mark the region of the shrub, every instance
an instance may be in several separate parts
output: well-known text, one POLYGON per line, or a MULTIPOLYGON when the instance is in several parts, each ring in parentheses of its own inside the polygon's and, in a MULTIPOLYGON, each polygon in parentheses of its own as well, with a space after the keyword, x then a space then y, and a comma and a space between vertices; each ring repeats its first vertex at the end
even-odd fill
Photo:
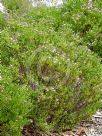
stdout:
POLYGON ((88 5, 86 1, 80 1, 74 2, 76 1, 70 1, 66 4, 65 5, 62 9, 62 17, 63 21, 64 21, 71 24, 71 27, 75 33, 79 34, 81 38, 82 38, 84 43, 86 43, 86 44, 92 51, 96 53, 102 58, 102 41, 101 43, 102 35, 102 19, 102 15, 101 17, 102 11, 101 9, 102 1, 100 0, 96 1, 91 2, 93 3, 93 4, 92 8, 88 8, 88 5))
POLYGON ((80 40, 77 35, 74 35, 69 28, 68 24, 64 24, 64 26, 60 27, 58 32, 47 33, 46 28, 43 30, 40 29, 39 38, 39 45, 36 46, 34 50, 32 50, 32 54, 33 55, 29 54, 26 60, 25 67, 29 67, 30 71, 29 78, 32 79, 36 86, 34 98, 34 107, 33 116, 37 124, 41 129, 45 130, 60 130, 68 128, 72 128, 76 124, 81 121, 90 117, 96 110, 99 106, 100 92, 100 85, 102 81, 102 67, 98 61, 97 57, 86 47, 80 45, 80 40), (45 33, 45 35, 41 35, 45 33))
POLYGON ((11 67, 7 68, 1 67, 2 72, 2 76, 1 85, 2 83, 0 94, 0 126, 1 132, 0 134, 3 136, 3 135, 8 136, 14 135, 17 136, 21 136, 21 131, 24 125, 30 122, 29 115, 29 114, 31 110, 31 106, 32 108, 30 97, 31 93, 26 87, 26 85, 22 85, 22 86, 16 84, 12 81, 13 79, 12 74, 10 68, 11 67))
POLYGON ((23 14, 25 14, 29 9, 30 11, 31 6, 32 8, 30 1, 28 0, 2 0, 3 3, 6 8, 7 12, 12 12, 13 13, 17 12, 22 15, 23 14))
POLYGON ((3 93, 1 96, 2 103, 1 116, 1 120, 2 124, 6 123, 10 131, 11 127, 11 135, 19 135, 20 127, 27 122, 25 121, 28 115, 34 119, 36 124, 41 130, 46 131, 56 130, 59 131, 67 128, 71 128, 82 121, 84 119, 88 119, 100 106, 101 91, 102 75, 102 66, 99 61, 97 55, 93 54, 90 49, 85 46, 84 47, 85 43, 81 37, 72 30, 71 24, 67 22, 63 22, 60 14, 62 10, 51 8, 50 9, 44 8, 30 10, 25 16, 17 18, 13 16, 6 21, 7 25, 0 30, 2 30, 0 34, 1 40, 1 52, 2 50, 1 61, 2 67, 7 69, 9 72, 7 77, 5 72, 4 74, 6 78, 3 80, 10 84, 3 84, 3 93), (12 101, 8 100, 10 104, 4 108, 4 104, 8 102, 3 100, 4 96, 11 97, 12 101), (3 118, 3 112, 6 112, 8 107, 11 109, 6 114, 11 116, 3 118), (33 104, 31 112, 29 109, 31 100, 33 104), (12 111, 15 116, 13 122, 11 117, 12 113, 12 111), (29 93, 30 88, 33 90, 31 96, 29 93), (17 117, 18 121, 17 124, 14 123, 17 117), (22 123, 19 119, 20 115, 22 119, 22 123), (17 103, 17 98, 19 99, 19 103, 17 103), (13 108, 14 109, 18 110, 13 112, 13 108), (21 105, 24 107, 21 110, 21 105), (13 126, 17 127, 15 132, 15 128, 13 126), (9 79, 7 78, 11 75, 9 79), (25 91, 25 86, 27 91, 25 91), (28 99, 30 95, 30 100, 28 99), (25 101, 25 104, 22 102, 25 101))

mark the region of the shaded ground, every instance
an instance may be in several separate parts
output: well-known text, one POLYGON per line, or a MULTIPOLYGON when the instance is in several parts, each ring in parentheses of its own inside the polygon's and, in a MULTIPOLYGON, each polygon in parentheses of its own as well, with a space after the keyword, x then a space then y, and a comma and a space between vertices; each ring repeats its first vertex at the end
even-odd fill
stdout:
POLYGON ((102 110, 98 111, 92 118, 92 122, 89 127, 86 128, 86 132, 87 136, 102 136, 102 110))
POLYGON ((93 116, 91 121, 87 122, 82 122, 82 123, 81 125, 76 127, 75 129, 71 130, 61 133, 57 134, 59 133, 54 133, 46 134, 39 131, 36 127, 34 122, 31 124, 26 126, 25 125, 23 130, 22 132, 23 136, 102 136, 102 110, 99 111, 93 116))

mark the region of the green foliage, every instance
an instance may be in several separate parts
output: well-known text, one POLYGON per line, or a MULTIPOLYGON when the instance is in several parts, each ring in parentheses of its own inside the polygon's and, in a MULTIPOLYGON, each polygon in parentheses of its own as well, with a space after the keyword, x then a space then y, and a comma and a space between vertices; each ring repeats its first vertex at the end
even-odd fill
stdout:
POLYGON ((31 93, 26 87, 26 85, 22 85, 22 86, 15 84, 13 80, 14 78, 12 76, 11 69, 14 70, 12 67, 7 68, 3 66, 1 67, 2 73, 1 85, 2 83, 0 94, 0 119, 1 131, 1 135, 9 136, 13 135, 17 136, 21 136, 21 130, 25 124, 29 123, 30 121, 28 117, 31 110, 32 106, 30 98, 31 93))
MULTIPOLYGON (((0 19, 1 21, 0 25, 1 33, 0 31, 1 59, 1 68, 2 72, 1 79, 2 86, 1 87, 0 102, 1 106, 0 115, 0 122, 2 125, 2 133, 6 136, 7 134, 12 135, 19 136, 22 128, 29 120, 27 117, 29 116, 34 118, 36 124, 40 129, 44 131, 48 131, 55 130, 60 131, 64 129, 71 128, 82 121, 88 119, 100 106, 102 79, 102 66, 99 61, 99 57, 95 54, 86 46, 88 43, 88 35, 96 41, 96 36, 94 33, 99 32, 98 23, 96 23, 97 30, 92 22, 93 27, 92 32, 89 32, 83 36, 80 34, 85 26, 85 24, 82 25, 83 20, 87 18, 91 18, 91 12, 85 15, 87 17, 78 22, 79 27, 73 18, 73 16, 77 15, 77 9, 80 13, 81 9, 80 3, 78 3, 76 12, 71 4, 67 10, 66 8, 67 6, 62 9, 48 8, 43 7, 31 9, 22 16, 17 17, 18 13, 10 14, 8 19, 4 19, 3 15, 0 15, 0 19), (66 11, 70 9, 70 12, 66 11)), ((95 45, 99 45, 97 40, 95 45)), ((98 48, 98 52, 100 56, 100 53, 98 48)), ((99 12, 97 16, 100 16, 99 12)), ((81 0, 81 5, 83 2, 81 0)), ((95 15, 93 12, 93 16, 95 15)))
POLYGON ((102 58, 102 7, 101 9, 102 1, 100 0, 96 1, 93 1, 92 4, 93 4, 92 8, 88 8, 88 3, 85 1, 76 1, 78 2, 73 1, 69 1, 67 5, 66 3, 65 5, 62 9, 62 18, 64 22, 72 24, 71 25, 71 27, 75 33, 78 33, 83 40, 83 41, 90 49, 96 53, 102 58))
POLYGON ((3 15, 0 11, 0 30, 4 25, 4 21, 5 23, 3 15))
POLYGON ((2 1, 8 12, 13 12, 13 13, 17 12, 21 14, 23 14, 27 12, 29 9, 30 11, 31 6, 31 2, 30 4, 29 0, 2 0, 2 1))

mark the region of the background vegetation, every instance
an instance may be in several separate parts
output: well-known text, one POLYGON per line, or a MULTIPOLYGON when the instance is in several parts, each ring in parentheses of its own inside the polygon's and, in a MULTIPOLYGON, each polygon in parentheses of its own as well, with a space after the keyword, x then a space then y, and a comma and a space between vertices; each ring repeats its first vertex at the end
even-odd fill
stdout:
POLYGON ((0 121, 1 135, 10 136, 12 135, 19 136, 21 135, 21 131, 24 125, 29 123, 34 119, 36 125, 40 130, 49 132, 50 131, 61 131, 68 128, 72 128, 83 120, 86 120, 90 118, 92 114, 94 114, 101 105, 100 101, 102 97, 101 90, 102 92, 102 65, 100 59, 102 56, 102 31, 101 33, 102 28, 101 23, 102 25, 101 8, 99 2, 101 3, 101 1, 94 1, 92 8, 88 8, 87 1, 70 1, 64 4, 63 7, 57 8, 53 7, 49 8, 43 6, 36 8, 31 8, 30 2, 17 0, 11 1, 3 0, 4 5, 6 6, 7 10, 5 14, 0 13, 0 35, 1 57, 1 73, 0 110, 0 121))

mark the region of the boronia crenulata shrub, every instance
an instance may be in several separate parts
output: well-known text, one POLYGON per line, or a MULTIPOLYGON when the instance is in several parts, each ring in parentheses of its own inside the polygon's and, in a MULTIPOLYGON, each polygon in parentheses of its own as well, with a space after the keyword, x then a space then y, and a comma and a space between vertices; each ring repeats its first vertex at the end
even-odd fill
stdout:
POLYGON ((63 22, 67 22, 71 24, 71 27, 75 33, 79 34, 83 41, 88 47, 89 48, 95 53, 97 53, 102 59, 102 0, 92 1, 92 7, 89 8, 88 5, 88 1, 82 0, 84 1, 77 1, 71 0, 62 8, 62 12, 61 13, 63 22))
POLYGON ((30 100, 31 95, 31 91, 27 89, 26 85, 19 85, 15 83, 14 84, 12 72, 10 67, 0 66, 0 68, 2 72, 1 76, 2 76, 0 80, 1 80, 1 84, 2 84, 0 89, 0 136, 21 136, 21 130, 22 130, 24 125, 27 124, 28 124, 32 121, 28 118, 30 113, 32 108, 31 98, 30 100))
POLYGON ((0 16, 2 21, 7 25, 1 24, 0 40, 1 50, 1 71, 2 69, 1 81, 0 106, 0 123, 2 130, 2 135, 6 136, 11 135, 19 136, 24 125, 28 123, 32 117, 35 122, 37 127, 41 130, 46 131, 60 131, 68 128, 72 128, 83 120, 86 120, 90 118, 92 114, 94 114, 101 105, 100 101, 101 97, 102 85, 102 65, 100 64, 98 56, 93 53, 85 46, 83 40, 79 35, 75 34, 70 23, 63 22, 60 15, 61 11, 60 9, 50 8, 51 9, 44 8, 40 8, 31 10, 22 17, 17 17, 12 13, 8 19, 3 19, 3 16, 0 16))

